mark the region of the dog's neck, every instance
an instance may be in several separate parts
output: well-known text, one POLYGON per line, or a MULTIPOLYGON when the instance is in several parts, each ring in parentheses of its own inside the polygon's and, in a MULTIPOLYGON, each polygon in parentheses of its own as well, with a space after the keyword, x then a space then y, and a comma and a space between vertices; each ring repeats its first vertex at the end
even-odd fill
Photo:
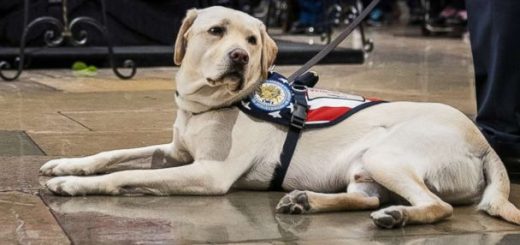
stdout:
MULTIPOLYGON (((194 90, 195 91, 188 95, 183 94, 183 92, 178 90, 175 93, 175 100, 177 105, 179 109, 183 110, 192 114, 198 114, 206 112, 234 106, 234 104, 238 102, 254 91, 261 83, 263 79, 259 79, 254 85, 249 86, 238 93, 221 102, 210 105, 203 103, 197 99, 197 96, 191 96, 197 94, 197 91, 201 91, 201 87, 194 90)), ((185 82, 190 81, 190 77, 184 75, 181 68, 176 76, 177 84, 181 81, 185 82)), ((198 82, 194 81, 193 82, 189 82, 189 84, 194 84, 198 82)))
POLYGON ((211 107, 208 106, 198 102, 190 100, 181 95, 178 91, 175 91, 175 101, 179 109, 195 114, 200 113, 211 110, 211 107))

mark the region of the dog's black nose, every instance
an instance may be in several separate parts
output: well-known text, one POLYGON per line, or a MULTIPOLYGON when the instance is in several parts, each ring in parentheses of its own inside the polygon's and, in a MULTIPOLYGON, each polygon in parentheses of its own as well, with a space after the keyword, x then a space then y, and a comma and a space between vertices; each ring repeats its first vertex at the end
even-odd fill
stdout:
POLYGON ((233 63, 241 65, 245 65, 248 63, 249 59, 248 53, 243 49, 239 48, 235 48, 237 49, 234 49, 228 54, 233 63))

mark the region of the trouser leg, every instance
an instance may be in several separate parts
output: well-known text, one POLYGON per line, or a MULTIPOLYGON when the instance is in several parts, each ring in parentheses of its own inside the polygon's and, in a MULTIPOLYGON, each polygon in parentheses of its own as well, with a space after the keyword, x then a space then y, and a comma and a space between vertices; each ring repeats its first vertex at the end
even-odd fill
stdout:
POLYGON ((475 70, 477 107, 477 115, 476 122, 486 137, 503 158, 502 152, 517 152, 516 158, 520 157, 520 116, 520 23, 519 19, 520 13, 520 0, 502 0, 498 1, 482 0, 466 0, 469 20, 468 25, 470 35, 475 70))

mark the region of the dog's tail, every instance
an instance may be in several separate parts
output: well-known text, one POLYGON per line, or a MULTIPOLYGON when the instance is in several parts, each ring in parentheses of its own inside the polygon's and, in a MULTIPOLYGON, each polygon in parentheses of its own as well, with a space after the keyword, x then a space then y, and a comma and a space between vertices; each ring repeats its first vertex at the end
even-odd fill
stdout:
POLYGON ((510 192, 510 184, 507 172, 501 160, 495 151, 490 147, 486 154, 484 155, 483 160, 484 171, 487 181, 487 185, 485 189, 481 200, 477 208, 487 213, 492 216, 498 216, 512 223, 520 225, 520 211, 508 200, 510 192))

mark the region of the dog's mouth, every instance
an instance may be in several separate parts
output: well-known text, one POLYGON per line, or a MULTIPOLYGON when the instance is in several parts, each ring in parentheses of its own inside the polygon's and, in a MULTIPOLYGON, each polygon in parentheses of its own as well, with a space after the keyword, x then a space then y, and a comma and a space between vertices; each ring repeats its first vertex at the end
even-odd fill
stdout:
POLYGON ((213 87, 226 85, 229 92, 235 93, 239 91, 243 88, 244 84, 244 73, 240 71, 236 70, 229 70, 231 71, 227 71, 220 75, 215 79, 211 78, 206 79, 209 85, 213 87))

